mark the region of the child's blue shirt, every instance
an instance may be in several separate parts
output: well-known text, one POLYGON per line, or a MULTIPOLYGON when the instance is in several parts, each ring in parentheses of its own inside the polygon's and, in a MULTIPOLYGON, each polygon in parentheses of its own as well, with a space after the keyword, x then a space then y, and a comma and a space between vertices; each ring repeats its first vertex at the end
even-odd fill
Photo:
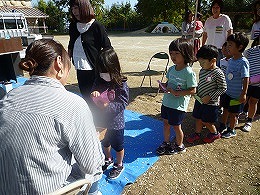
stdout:
MULTIPOLYGON (((168 78, 168 83, 167 88, 171 88, 174 90, 186 90, 190 88, 197 87, 196 75, 195 74, 191 67, 188 66, 183 69, 179 71, 176 71, 176 65, 172 65, 174 66, 170 67, 166 75, 167 80, 168 78)), ((162 104, 167 107, 175 109, 186 112, 187 110, 190 98, 190 95, 180 96, 175 96, 172 94, 165 93, 164 95, 162 104)))
POLYGON ((227 71, 226 69, 226 75, 227 89, 226 94, 233 98, 238 99, 241 94, 241 92, 243 89, 243 79, 247 77, 249 77, 249 64, 248 60, 244 57, 242 57, 236 60, 232 58, 228 61, 227 71))

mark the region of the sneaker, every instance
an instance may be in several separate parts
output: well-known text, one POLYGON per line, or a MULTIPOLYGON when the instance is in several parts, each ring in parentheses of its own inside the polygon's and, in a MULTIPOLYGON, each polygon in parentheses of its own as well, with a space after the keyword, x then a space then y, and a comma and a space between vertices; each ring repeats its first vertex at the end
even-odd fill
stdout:
POLYGON ((223 123, 220 123, 219 128, 216 130, 221 134, 227 130, 227 126, 223 123))
POLYGON ((242 129, 242 131, 248 132, 251 131, 252 123, 250 122, 246 122, 242 129))
POLYGON ((198 140, 200 139, 200 135, 201 134, 195 133, 192 134, 185 140, 189 143, 193 143, 198 140))
POLYGON ((166 154, 171 154, 169 155, 173 154, 177 154, 186 152, 186 149, 183 143, 181 147, 179 146, 175 143, 174 146, 173 146, 170 148, 168 148, 172 150, 168 150, 166 154))
POLYGON ((238 119, 240 121, 245 121, 247 119, 248 115, 248 113, 247 112, 243 112, 239 114, 238 119))
POLYGON ((222 138, 226 138, 227 139, 233 137, 237 136, 236 135, 236 130, 232 129, 234 130, 229 129, 221 135, 222 138))
POLYGON ((207 137, 206 137, 202 140, 206 143, 211 143, 215 141, 217 139, 221 138, 221 134, 219 133, 215 134, 211 133, 208 133, 207 137))
POLYGON ((106 158, 105 161, 105 163, 102 167, 103 172, 104 171, 108 169, 107 168, 113 164, 113 159, 110 160, 106 158))
POLYGON ((162 146, 160 146, 156 149, 156 153, 160 155, 166 154, 170 147, 170 143, 164 142, 160 145, 162 146))
POLYGON ((118 178, 123 171, 124 170, 124 166, 120 166, 114 163, 113 168, 109 173, 109 176, 107 176, 111 179, 115 179, 118 178))

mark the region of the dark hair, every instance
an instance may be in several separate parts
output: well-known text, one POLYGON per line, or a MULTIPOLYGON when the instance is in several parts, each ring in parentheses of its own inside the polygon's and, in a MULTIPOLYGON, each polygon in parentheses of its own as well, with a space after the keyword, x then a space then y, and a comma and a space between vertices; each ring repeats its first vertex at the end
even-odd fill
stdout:
POLYGON ((194 14, 193 13, 191 10, 187 10, 187 12, 185 14, 184 21, 187 23, 191 21, 188 21, 189 17, 190 14, 194 14))
POLYGON ((27 47, 26 52, 25 58, 21 59, 19 66, 22 70, 28 71, 30 75, 35 75, 44 76, 47 72, 51 66, 52 64, 58 56, 61 56, 62 61, 65 66, 69 66, 70 68, 71 64, 70 59, 68 54, 64 48, 61 44, 51 39, 40 39, 42 40, 37 40, 33 42, 27 47))
POLYGON ((89 22, 91 19, 95 18, 95 16, 93 8, 89 0, 70 0, 69 4, 70 6, 70 10, 72 17, 73 20, 76 21, 77 21, 77 20, 73 14, 72 11, 72 7, 74 6, 78 6, 79 8, 80 19, 85 22, 89 22))
POLYGON ((253 41, 251 45, 251 47, 255 47, 255 46, 259 45, 260 39, 260 35, 256 37, 253 41))
POLYGON ((214 0, 212 3, 210 9, 211 7, 211 11, 213 7, 216 3, 220 8, 220 14, 222 12, 224 5, 223 1, 221 0, 214 0))
POLYGON ((227 45, 227 41, 225 41, 223 45, 222 46, 222 47, 226 47, 227 45))
POLYGON ((257 13, 257 11, 256 6, 259 5, 260 5, 260 0, 256 0, 253 4, 253 13, 254 11, 255 21, 253 22, 257 22, 260 21, 260 17, 257 13))
POLYGON ((227 37, 227 41, 231 41, 235 43, 238 48, 241 45, 244 47, 238 51, 243 52, 247 46, 249 42, 249 40, 247 36, 246 37, 245 33, 237 32, 239 33, 236 33, 232 34, 227 37))
POLYGON ((117 55, 114 49, 112 48, 106 48, 102 50, 101 51, 99 55, 96 60, 96 68, 97 74, 102 73, 109 73, 111 78, 112 83, 119 86, 122 86, 122 82, 126 80, 127 80, 127 78, 121 75, 121 69, 119 60, 117 55))
POLYGON ((200 58, 204 59, 211 60, 215 58, 217 59, 218 57, 218 48, 216 46, 210 45, 205 45, 203 46, 198 50, 196 55, 197 59, 200 58))
POLYGON ((187 39, 181 38, 179 38, 172 41, 169 46, 169 52, 174 51, 179 51, 183 57, 184 59, 184 63, 186 64, 190 63, 194 61, 194 54, 193 45, 190 43, 189 43, 187 39))

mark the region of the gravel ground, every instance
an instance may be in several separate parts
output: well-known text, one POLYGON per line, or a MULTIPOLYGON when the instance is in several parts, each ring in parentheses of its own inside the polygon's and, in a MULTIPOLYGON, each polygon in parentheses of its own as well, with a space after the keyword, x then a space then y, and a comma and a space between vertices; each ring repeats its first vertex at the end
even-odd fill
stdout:
MULTIPOLYGON (((259 162, 260 152, 259 153, 260 144, 259 121, 255 121, 251 132, 247 133, 241 131, 240 128, 244 123, 239 123, 237 130, 237 137, 229 139, 220 139, 211 144, 205 144, 201 141, 195 145, 192 145, 184 142, 187 148, 187 152, 182 154, 161 156, 157 162, 133 184, 126 186, 123 194, 128 195, 145 194, 149 195, 156 194, 260 194, 260 166, 259 162)), ((113 46, 118 53, 123 71, 128 78, 128 83, 130 87, 130 101, 128 109, 150 116, 154 118, 160 119, 160 108, 163 94, 159 93, 156 97, 157 87, 156 80, 161 78, 161 76, 152 77, 153 84, 153 88, 149 87, 148 79, 147 77, 142 88, 140 88, 141 81, 143 76, 141 71, 145 69, 152 55, 158 52, 168 52, 168 45, 179 35, 153 35, 140 32, 113 35, 109 35, 113 46)), ((183 130, 186 136, 194 131, 195 125, 194 120, 191 116, 191 113, 195 99, 191 99, 186 119, 183 124, 183 130)), ((67 88, 71 90, 78 90, 75 70, 72 70, 68 82, 67 88)), ((68 40, 68 36, 55 36, 54 39, 60 41, 67 49, 68 40)), ((198 62, 193 65, 194 70, 197 74, 200 68, 198 62)), ((162 127, 158 127, 158 131, 162 131, 162 127)), ((204 135, 208 132, 205 128, 204 135)))

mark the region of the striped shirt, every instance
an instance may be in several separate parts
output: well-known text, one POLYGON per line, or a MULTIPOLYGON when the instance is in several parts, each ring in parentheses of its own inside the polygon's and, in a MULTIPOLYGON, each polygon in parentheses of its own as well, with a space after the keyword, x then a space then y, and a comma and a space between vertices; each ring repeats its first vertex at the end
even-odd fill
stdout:
POLYGON ((58 80, 42 76, 40 77, 33 77, 26 81, 24 85, 9 92, 0 102, 0 194, 47 194, 60 188, 65 182, 71 172, 71 160, 73 155, 82 171, 87 174, 92 181, 95 181, 101 177, 100 169, 103 163, 104 158, 99 140, 98 140, 91 113, 85 101, 80 97, 67 91, 58 80))
POLYGON ((217 68, 209 70, 203 69, 200 70, 199 77, 199 81, 197 91, 197 95, 201 98, 202 98, 208 95, 211 97, 210 102, 209 101, 208 105, 219 105, 219 97, 223 94, 225 93, 226 89, 227 88, 224 74, 221 69, 217 67, 217 68))
MULTIPOLYGON (((260 75, 260 47, 259 45, 254 47, 253 47, 247 50, 245 54, 245 57, 248 59, 249 63, 249 67, 250 77, 254 76, 255 75, 260 75)), ((252 86, 256 86, 260 87, 260 83, 256 83, 258 84, 252 84, 252 86)))

